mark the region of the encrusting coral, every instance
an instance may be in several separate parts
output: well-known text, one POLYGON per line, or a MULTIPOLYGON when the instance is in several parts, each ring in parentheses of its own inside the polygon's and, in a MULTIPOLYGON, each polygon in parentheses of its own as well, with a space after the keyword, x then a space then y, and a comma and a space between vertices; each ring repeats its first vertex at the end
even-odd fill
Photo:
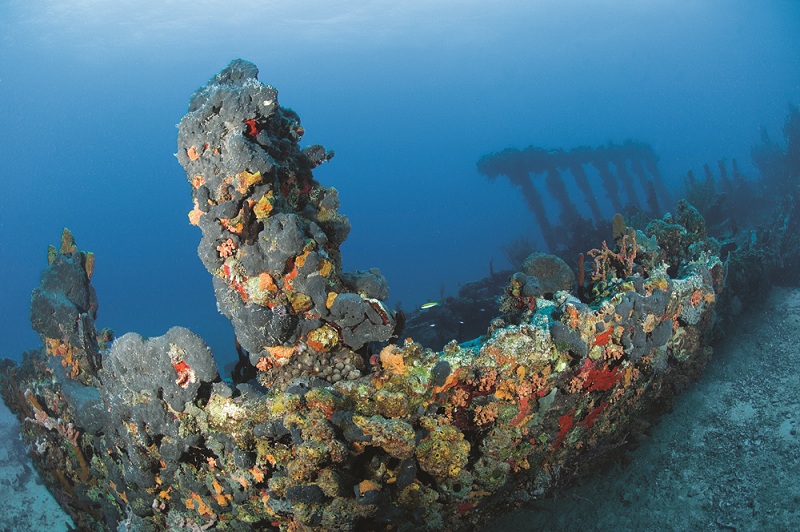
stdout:
POLYGON ((71 236, 52 252, 32 307, 32 319, 48 348, 26 354, 21 366, 6 361, 1 377, 3 398, 24 422, 23 434, 42 477, 80 529, 353 530, 448 530, 472 528, 510 507, 543 496, 596 465, 636 430, 635 420, 647 409, 659 409, 705 365, 716 297, 723 287, 722 265, 689 209, 636 237, 636 247, 606 251, 626 257, 625 268, 607 267, 591 302, 581 301, 569 291, 574 278, 564 272, 550 294, 542 291, 544 272, 561 270, 563 265, 545 256, 532 258, 526 271, 510 280, 501 309, 485 336, 435 352, 409 339, 383 346, 365 360, 358 351, 369 342, 389 340, 394 326, 392 313, 385 309, 386 283, 377 271, 343 273, 338 249, 350 227, 338 209, 336 192, 315 182, 310 169, 331 157, 321 146, 297 147, 303 131, 296 113, 278 106, 276 90, 257 81, 256 66, 238 59, 195 94, 180 127, 178 157, 191 182, 194 207, 189 219, 204 231, 198 254, 213 277, 220 309, 231 320, 263 387, 221 379, 207 345, 191 331, 176 326, 157 339, 128 333, 108 345, 109 335, 94 330, 95 301, 85 255, 77 251, 71 236), (67 305, 55 293, 65 285, 84 295, 67 305))
POLYGON ((349 232, 349 220, 337 212, 339 204, 337 190, 321 186, 313 177, 312 169, 334 156, 318 144, 302 149, 298 145, 304 132, 297 113, 279 106, 277 90, 256 80, 257 70, 253 64, 236 60, 191 97, 189 111, 179 125, 177 158, 184 167, 191 186, 194 207, 188 218, 204 233, 198 251, 206 268, 212 275, 219 308, 233 323, 238 342, 247 351, 263 385, 285 384, 295 377, 314 374, 333 381, 335 374, 321 375, 315 368, 342 363, 350 370, 337 373, 339 379, 360 375, 361 358, 356 352, 369 342, 388 340, 394 329, 393 313, 381 303, 388 295, 386 281, 377 269, 353 274, 342 272, 339 248, 349 232))

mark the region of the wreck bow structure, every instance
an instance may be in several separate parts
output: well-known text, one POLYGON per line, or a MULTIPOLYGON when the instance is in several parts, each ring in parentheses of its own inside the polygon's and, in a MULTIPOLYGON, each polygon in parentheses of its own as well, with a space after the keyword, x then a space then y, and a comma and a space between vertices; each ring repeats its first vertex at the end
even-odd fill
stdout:
POLYGON ((652 222, 643 233, 615 223, 616 246, 592 250, 594 264, 583 300, 575 297, 572 273, 553 257, 536 257, 509 281, 499 315, 483 337, 434 352, 408 338, 392 343, 396 318, 384 305, 388 285, 378 271, 343 272, 339 250, 350 226, 338 210, 337 192, 316 182, 311 171, 333 155, 320 146, 299 147, 303 132, 298 114, 279 106, 277 90, 258 81, 256 66, 237 59, 195 93, 179 128, 177 158, 186 171, 194 203, 188 219, 203 231, 198 253, 212 277, 220 310, 230 319, 254 379, 221 378, 209 347, 193 332, 176 326, 155 339, 129 333, 113 340, 109 331, 95 329, 97 300, 90 283, 95 257, 79 250, 67 230, 59 247, 52 247, 32 304, 31 319, 45 346, 25 355, 21 364, 5 361, 2 373, 2 397, 21 420, 22 434, 40 476, 79 528, 89 530, 309 530, 450 530, 475 528, 500 511, 546 495, 594 466, 637 431, 639 417, 666 403, 707 363, 715 303, 723 285, 723 266, 717 257, 720 246, 706 236, 702 217, 685 202, 670 217, 652 222), (567 281, 546 290, 553 277, 567 281))

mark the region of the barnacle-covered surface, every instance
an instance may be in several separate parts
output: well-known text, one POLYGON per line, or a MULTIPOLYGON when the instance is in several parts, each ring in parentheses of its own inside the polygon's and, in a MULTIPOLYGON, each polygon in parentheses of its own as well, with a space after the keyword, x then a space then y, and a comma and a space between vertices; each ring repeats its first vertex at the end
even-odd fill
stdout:
POLYGON ((545 495, 593 467, 635 431, 640 415, 663 406, 707 363, 716 301, 723 288, 724 267, 717 257, 718 245, 706 237, 702 217, 687 204, 641 232, 615 223, 615 243, 588 252, 595 265, 574 293, 558 283, 554 294, 541 290, 555 281, 540 271, 564 271, 559 263, 544 256, 532 257, 525 272, 511 277, 497 317, 483 337, 434 352, 409 339, 381 346, 366 362, 358 352, 366 343, 390 339, 394 318, 382 305, 387 285, 377 271, 342 273, 338 248, 347 233, 347 220, 337 212, 336 192, 315 182, 310 169, 330 156, 322 147, 298 148, 302 129, 296 114, 277 105, 277 91, 258 82, 254 65, 236 60, 196 93, 180 128, 178 157, 192 183, 194 208, 189 218, 204 231, 198 254, 212 274, 220 310, 230 318, 257 374, 257 383, 223 381, 203 340, 179 326, 154 339, 128 333, 109 345, 110 333, 95 331, 89 255, 78 251, 71 236, 51 253, 37 300, 58 302, 58 313, 32 311, 46 347, 26 355, 21 365, 6 363, 2 376, 2 396, 22 421, 23 435, 42 478, 79 527, 87 529, 283 529, 470 529, 510 506, 545 495), (66 267, 69 283, 52 283, 66 267))

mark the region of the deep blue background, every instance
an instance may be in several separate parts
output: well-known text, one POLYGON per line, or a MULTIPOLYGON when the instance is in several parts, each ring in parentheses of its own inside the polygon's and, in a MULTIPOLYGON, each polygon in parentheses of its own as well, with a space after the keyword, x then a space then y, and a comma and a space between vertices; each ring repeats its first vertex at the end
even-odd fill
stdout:
POLYGON ((505 263, 501 245, 521 235, 536 234, 533 219, 515 189, 505 180, 489 183, 474 170, 479 156, 508 147, 569 148, 631 138, 651 143, 660 155, 663 174, 678 187, 686 170, 736 156, 744 173, 754 174, 748 154, 763 124, 778 140, 788 104, 800 102, 800 3, 775 1, 531 2, 405 2, 243 2, 75 2, 0 1, 0 356, 18 357, 23 350, 39 344, 27 321, 30 294, 46 261, 47 244, 57 244, 64 225, 74 232, 79 248, 96 252, 95 284, 100 302, 98 325, 151 336, 163 334, 171 325, 186 325, 202 335, 221 359, 230 358, 234 341, 227 320, 217 314, 210 279, 194 252, 201 233, 185 217, 191 206, 189 186, 174 156, 177 123, 186 110, 189 96, 232 59, 240 56, 259 65, 261 81, 278 87, 280 104, 297 110, 306 130, 303 144, 320 143, 336 152, 336 158, 316 171, 318 181, 337 188, 353 229, 343 249, 346 269, 379 267, 389 279, 392 301, 402 300, 405 309, 439 297, 441 284, 453 296, 461 283, 487 275, 490 258, 498 269, 505 263))

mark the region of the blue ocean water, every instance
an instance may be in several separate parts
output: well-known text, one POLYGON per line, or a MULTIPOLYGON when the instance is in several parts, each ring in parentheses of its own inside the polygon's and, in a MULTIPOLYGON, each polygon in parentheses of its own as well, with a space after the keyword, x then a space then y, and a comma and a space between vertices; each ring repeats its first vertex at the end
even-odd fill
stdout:
POLYGON ((30 294, 46 261, 46 245, 57 242, 63 226, 72 229, 80 248, 93 251, 97 258, 94 282, 100 302, 98 325, 155 336, 175 325, 187 326, 205 338, 220 361, 234 357, 232 329, 216 311, 210 279, 194 252, 201 234, 185 217, 191 206, 189 186, 174 157, 176 125, 186 110, 189 96, 232 59, 240 56, 259 65, 261 81, 278 87, 281 105, 297 110, 305 129, 304 144, 321 143, 337 155, 314 174, 326 186, 335 186, 354 228, 343 248, 345 269, 380 268, 390 282, 390 298, 408 308, 457 292, 459 286, 504 265, 503 245, 520 236, 539 234, 519 191, 505 179, 488 182, 474 166, 480 156, 509 147, 569 148, 635 139, 650 143, 658 154, 662 173, 677 191, 687 170, 700 171, 704 163, 736 158, 744 174, 754 173, 749 154, 762 125, 779 137, 788 104, 800 102, 800 4, 793 2, 505 2, 308 2, 193 2, 191 7, 176 2, 4 2, 0 3, 0 275, 1 279, 0 355, 13 358, 40 343, 27 322, 30 294))

